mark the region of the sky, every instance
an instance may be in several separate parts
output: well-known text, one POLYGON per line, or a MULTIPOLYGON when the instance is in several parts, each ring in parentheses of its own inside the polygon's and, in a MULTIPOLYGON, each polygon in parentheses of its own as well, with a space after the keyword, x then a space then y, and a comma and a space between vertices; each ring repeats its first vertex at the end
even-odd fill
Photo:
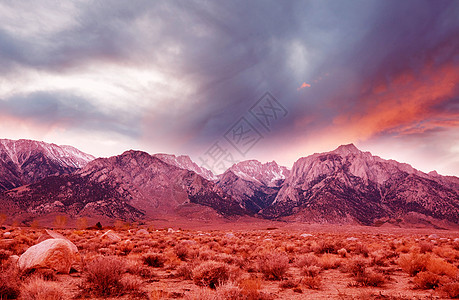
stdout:
POLYGON ((46 1, 0 1, 0 138, 31 139, 74 146, 98 157, 117 155, 129 149, 158 153, 183 154, 219 173, 232 162, 253 159, 265 162, 273 160, 290 168, 298 158, 318 152, 330 151, 342 144, 353 143, 360 149, 381 157, 407 163, 425 172, 436 170, 439 174, 459 176, 459 5, 459 1, 436 0, 288 1, 46 1))

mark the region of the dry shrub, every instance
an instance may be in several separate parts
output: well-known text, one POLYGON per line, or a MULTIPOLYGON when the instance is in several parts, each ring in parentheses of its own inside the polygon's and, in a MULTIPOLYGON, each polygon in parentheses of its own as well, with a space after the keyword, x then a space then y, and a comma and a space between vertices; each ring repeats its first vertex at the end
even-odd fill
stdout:
POLYGON ((121 278, 120 283, 124 291, 138 293, 143 283, 141 279, 138 277, 130 274, 126 274, 121 278))
POLYGON ((392 256, 393 253, 388 252, 384 250, 377 250, 379 251, 372 252, 370 256, 371 258, 371 264, 372 266, 376 266, 385 267, 389 265, 389 261, 392 256))
POLYGON ((345 271, 349 273, 353 276, 357 276, 362 275, 365 271, 367 266, 367 262, 363 259, 356 257, 358 258, 354 258, 347 263, 344 268, 345 271))
POLYGON ((280 288, 285 289, 292 289, 298 287, 299 283, 297 280, 289 279, 285 280, 282 280, 279 285, 280 288))
POLYGON ((450 261, 454 260, 459 258, 459 254, 458 251, 446 246, 443 246, 439 247, 434 247, 436 248, 432 251, 438 256, 447 260, 450 261))
POLYGON ((219 286, 216 290, 216 299, 221 300, 270 300, 274 299, 271 295, 258 291, 261 287, 261 282, 257 279, 247 279, 242 281, 237 285, 233 282, 229 282, 223 285, 219 286))
POLYGON ((429 242, 424 241, 419 243, 420 251, 423 255, 424 254, 428 252, 432 252, 434 245, 430 242, 429 242))
POLYGON ((150 279, 156 276, 153 269, 146 266, 140 262, 138 261, 130 261, 127 265, 127 270, 126 268, 127 273, 131 273, 130 274, 139 276, 146 279, 150 279))
POLYGON ((214 260, 219 261, 221 261, 230 264, 235 264, 237 260, 237 258, 232 255, 224 253, 219 254, 215 255, 214 260))
POLYGON ((21 284, 19 277, 20 276, 19 271, 14 265, 3 266, 0 270, 0 299, 15 299, 19 296, 21 284))
POLYGON ((459 282, 451 282, 445 284, 439 288, 441 292, 450 298, 459 298, 459 282))
POLYGON ((212 250, 204 250, 199 253, 198 256, 200 260, 211 260, 216 256, 216 252, 212 250))
POLYGON ((166 269, 170 270, 174 270, 184 262, 178 258, 173 252, 168 252, 164 254, 164 256, 166 259, 165 265, 166 269))
POLYGON ((365 257, 367 257, 369 256, 369 252, 368 248, 365 244, 361 243, 357 243, 354 250, 355 254, 359 254, 365 257))
POLYGON ((2 262, 6 260, 8 260, 8 259, 13 253, 11 251, 3 249, 0 249, 0 262, 2 262))
POLYGON ((315 277, 319 275, 322 270, 322 268, 318 266, 306 266, 302 268, 302 274, 305 276, 311 277, 315 277))
POLYGON ((455 250, 459 250, 459 240, 454 240, 452 244, 453 249, 455 250))
POLYGON ((382 286, 386 281, 385 277, 381 274, 371 270, 368 270, 367 265, 368 267, 368 262, 362 258, 356 257, 350 261, 344 266, 344 270, 354 277, 355 281, 354 285, 361 286, 374 286, 372 287, 382 286))
POLYGON ((26 282, 21 289, 20 295, 22 299, 33 300, 60 300, 69 299, 68 295, 64 291, 59 283, 55 282, 46 281, 43 279, 38 277, 34 277, 26 282))
POLYGON ((427 270, 433 273, 440 275, 445 275, 450 277, 453 278, 458 274, 458 268, 453 265, 440 258, 431 258, 428 263, 427 266, 427 270))
POLYGON ((423 271, 416 274, 416 275, 413 279, 414 285, 415 283, 415 288, 422 289, 433 289, 437 288, 440 284, 440 276, 428 271, 423 271))
POLYGON ((191 280, 193 277, 193 267, 191 264, 187 263, 179 266, 176 271, 176 276, 179 277, 180 277, 186 280, 191 280))
POLYGON ((155 253, 149 253, 142 256, 142 260, 144 263, 145 264, 151 267, 160 268, 164 267, 164 266, 166 259, 163 254, 155 253))
POLYGON ((313 251, 317 254, 332 253, 336 254, 338 249, 339 249, 343 248, 342 243, 338 241, 328 240, 321 240, 313 246, 313 251))
POLYGON ((313 254, 307 254, 299 256, 295 259, 295 265, 300 268, 306 267, 309 266, 317 266, 319 265, 319 261, 318 257, 313 254))
POLYGON ((225 263, 213 261, 206 261, 199 265, 193 269, 193 280, 196 285, 203 286, 207 286, 213 289, 222 284, 226 282, 229 278, 230 274, 230 270, 229 266, 225 263))
POLYGON ((126 270, 126 264, 122 259, 114 256, 109 256, 105 257, 97 257, 86 265, 86 283, 91 291, 92 291, 97 295, 109 296, 110 295, 116 295, 122 292, 123 288, 121 281, 122 277, 126 270))
POLYGON ((411 276, 415 276, 418 272, 426 271, 427 267, 428 264, 431 258, 429 254, 424 254, 413 253, 409 254, 401 255, 398 261, 399 266, 406 272, 411 276))
POLYGON ((189 255, 189 244, 183 242, 175 246, 174 251, 174 252, 179 259, 183 261, 186 260, 189 255))
POLYGON ((57 279, 56 275, 54 270, 47 268, 40 268, 38 269, 32 269, 25 271, 22 272, 21 276, 23 279, 26 278, 34 276, 35 277, 39 277, 45 280, 50 281, 56 281, 57 279))
POLYGON ((35 241, 29 237, 21 233, 19 233, 16 237, 15 235, 13 242, 5 247, 5 249, 10 250, 14 253, 12 254, 20 255, 24 252, 31 246, 35 244, 35 241))
POLYGON ((322 285, 322 278, 319 276, 310 277, 312 276, 306 276, 302 278, 302 283, 306 288, 311 289, 320 289, 322 285))
POLYGON ((260 272, 264 274, 267 279, 277 280, 281 280, 287 271, 289 267, 289 260, 288 256, 284 253, 280 252, 276 252, 265 255, 259 259, 258 264, 258 268, 260 272))
POLYGON ((334 269, 338 268, 341 264, 341 259, 332 254, 325 254, 320 257, 320 265, 323 269, 327 270, 330 269, 334 269))
POLYGON ((378 287, 382 286, 386 281, 385 277, 381 274, 371 271, 365 270, 364 272, 360 274, 355 277, 357 283, 363 286, 367 286, 378 287))
POLYGON ((216 291, 216 298, 219 299, 243 300, 246 299, 242 293, 242 292, 239 286, 232 282, 227 282, 227 283, 218 287, 216 291))
POLYGON ((247 299, 260 299, 260 291, 262 284, 261 280, 258 278, 246 278, 248 279, 244 279, 239 282, 239 286, 241 289, 241 293, 246 296, 247 299))
POLYGON ((298 249, 296 245, 292 243, 288 243, 286 244, 285 244, 284 248, 287 253, 294 253, 298 251, 298 249))
POLYGON ((121 255, 126 256, 133 250, 134 246, 134 244, 130 242, 126 241, 119 244, 116 250, 117 255, 121 255))

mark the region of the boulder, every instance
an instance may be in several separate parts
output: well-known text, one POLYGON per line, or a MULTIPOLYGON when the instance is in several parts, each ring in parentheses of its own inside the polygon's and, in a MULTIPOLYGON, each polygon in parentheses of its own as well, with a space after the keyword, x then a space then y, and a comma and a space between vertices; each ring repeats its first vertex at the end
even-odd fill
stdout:
POLYGON ((122 240, 120 236, 111 230, 109 230, 102 235, 101 236, 102 239, 107 239, 112 242, 120 242, 122 240))
POLYGON ((66 237, 65 237, 61 234, 57 232, 50 230, 47 229, 45 230, 47 234, 53 238, 57 239, 61 238, 62 239, 66 239, 66 237))
POLYGON ((17 255, 11 255, 8 260, 10 261, 8 262, 12 264, 11 265, 17 264, 18 260, 19 260, 19 256, 17 255))
POLYGON ((141 229, 137 231, 136 234, 139 235, 149 235, 149 232, 145 229, 141 229))
POLYGON ((76 260, 77 248, 73 243, 65 239, 47 239, 31 247, 18 258, 18 266, 22 271, 39 268, 48 268, 63 273, 68 274, 70 270, 72 263, 76 260))
POLYGON ((38 239, 38 243, 40 243, 43 241, 50 239, 61 239, 65 240, 69 242, 69 246, 72 247, 72 248, 74 252, 78 252, 78 250, 76 246, 69 240, 64 236, 63 235, 53 231, 46 229, 46 233, 42 234, 38 239))

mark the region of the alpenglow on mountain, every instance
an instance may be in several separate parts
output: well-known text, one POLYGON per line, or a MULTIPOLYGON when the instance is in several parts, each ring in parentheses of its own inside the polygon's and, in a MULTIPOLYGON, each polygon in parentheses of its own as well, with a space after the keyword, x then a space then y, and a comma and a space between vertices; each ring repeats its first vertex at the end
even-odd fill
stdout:
POLYGON ((2 177, 4 190, 0 197, 0 212, 21 221, 30 222, 35 218, 49 214, 66 214, 73 218, 88 216, 100 216, 113 219, 136 220, 170 219, 181 217, 198 221, 211 215, 225 217, 249 216, 288 221, 342 223, 373 225, 414 215, 421 220, 442 220, 446 222, 459 223, 459 177, 437 175, 434 171, 427 174, 413 168, 409 165, 377 157, 368 152, 362 152, 353 145, 343 145, 330 152, 318 153, 298 159, 290 170, 274 162, 262 163, 255 160, 240 162, 218 176, 199 166, 188 157, 163 154, 150 155, 140 151, 129 151, 117 156, 95 159, 73 148, 57 149, 55 145, 29 141, 20 143, 22 147, 5 147, 0 149, 0 155, 3 163, 0 167, 1 174, 10 174, 11 167, 19 165, 16 177, 2 177))
POLYGON ((70 146, 60 146, 53 144, 29 140, 16 140, 0 139, 0 191, 6 190, 36 182, 51 175, 59 175, 71 173, 83 167, 94 158, 93 156, 82 152, 75 148, 70 146))

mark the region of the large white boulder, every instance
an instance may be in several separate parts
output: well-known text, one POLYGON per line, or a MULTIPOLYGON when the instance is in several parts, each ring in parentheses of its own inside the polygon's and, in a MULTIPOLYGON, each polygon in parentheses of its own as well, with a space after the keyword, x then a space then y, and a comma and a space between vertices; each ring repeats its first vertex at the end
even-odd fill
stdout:
POLYGON ((38 268, 49 268, 59 272, 68 274, 70 270, 72 263, 76 260, 77 248, 72 242, 66 239, 48 239, 31 247, 18 258, 18 267, 22 270, 26 270, 38 268))
POLYGON ((111 230, 108 230, 108 231, 101 235, 102 240, 103 239, 106 239, 112 242, 120 242, 122 240, 120 236, 111 230))

